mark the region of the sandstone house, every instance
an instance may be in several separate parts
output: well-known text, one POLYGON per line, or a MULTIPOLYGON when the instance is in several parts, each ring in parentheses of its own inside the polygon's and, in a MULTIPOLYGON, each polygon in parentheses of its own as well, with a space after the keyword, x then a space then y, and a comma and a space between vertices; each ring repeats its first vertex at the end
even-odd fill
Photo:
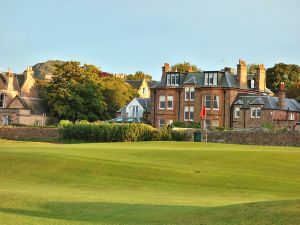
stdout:
POLYGON ((185 122, 200 122, 199 114, 204 104, 207 111, 207 115, 204 122, 205 128, 215 127, 250 128, 260 127, 264 124, 269 123, 276 127, 283 127, 292 128, 300 118, 300 104, 295 100, 285 98, 284 84, 281 88, 278 97, 274 97, 272 92, 266 86, 266 71, 264 65, 260 64, 255 74, 247 74, 247 66, 245 61, 240 60, 235 73, 226 68, 221 71, 188 72, 183 73, 171 71, 170 65, 166 63, 162 69, 162 76, 160 82, 151 88, 151 122, 154 127, 161 127, 166 124, 170 124, 176 121, 185 122))
POLYGON ((39 94, 37 86, 36 81, 33 76, 33 72, 32 67, 27 67, 23 74, 13 74, 10 68, 7 73, 0 73, 0 125, 16 124, 35 125, 45 125, 47 119, 46 114, 46 103, 44 99, 39 98, 39 94))

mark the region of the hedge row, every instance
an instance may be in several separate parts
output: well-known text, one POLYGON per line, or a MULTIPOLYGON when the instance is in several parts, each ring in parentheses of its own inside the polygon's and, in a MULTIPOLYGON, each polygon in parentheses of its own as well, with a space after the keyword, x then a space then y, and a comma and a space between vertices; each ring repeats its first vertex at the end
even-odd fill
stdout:
POLYGON ((95 123, 81 122, 73 123, 66 121, 61 121, 59 131, 63 140, 75 140, 93 142, 126 142, 149 141, 167 141, 171 140, 182 141, 186 140, 186 131, 173 131, 170 129, 164 128, 160 129, 156 129, 148 125, 142 124, 125 124, 103 123, 95 123))

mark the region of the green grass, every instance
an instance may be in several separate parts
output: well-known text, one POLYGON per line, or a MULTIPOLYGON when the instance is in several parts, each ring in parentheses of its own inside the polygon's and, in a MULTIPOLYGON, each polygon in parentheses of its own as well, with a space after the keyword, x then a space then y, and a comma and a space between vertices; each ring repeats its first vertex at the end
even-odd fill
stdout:
POLYGON ((38 225, 43 224, 61 224, 156 225, 183 225, 187 224, 210 225, 295 225, 300 224, 300 148, 213 144, 173 142, 123 143, 79 144, 58 144, 31 142, 0 141, 0 224, 10 225, 23 224, 38 225))

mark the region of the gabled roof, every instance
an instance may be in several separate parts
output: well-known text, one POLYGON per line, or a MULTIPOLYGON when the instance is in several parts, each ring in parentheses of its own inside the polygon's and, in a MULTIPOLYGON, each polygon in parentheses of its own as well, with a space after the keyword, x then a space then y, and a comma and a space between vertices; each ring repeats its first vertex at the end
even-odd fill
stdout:
POLYGON ((0 81, 2 81, 5 85, 6 81, 6 78, 4 74, 0 73, 0 81))
POLYGON ((10 107, 14 101, 19 100, 22 105, 24 108, 25 109, 30 110, 32 115, 42 115, 45 113, 47 113, 47 104, 45 100, 43 99, 35 98, 21 97, 17 95, 12 101, 8 107, 9 109, 10 107))
POLYGON ((137 102, 138 101, 145 111, 149 111, 150 109, 151 99, 149 98, 136 98, 137 102))
POLYGON ((131 102, 124 106, 116 112, 122 112, 122 110, 123 110, 135 100, 138 102, 145 111, 149 111, 150 109, 151 103, 151 99, 149 98, 134 98, 131 102))
MULTIPOLYGON (((278 110, 281 108, 278 105, 278 97, 276 97, 265 95, 259 95, 243 94, 238 96, 234 104, 235 105, 242 105, 242 108, 250 108, 251 105, 263 105, 264 110, 265 109, 269 109, 278 110)), ((285 105, 283 110, 288 111, 300 112, 300 103, 293 99, 290 99, 286 98, 285 101, 285 105)))
POLYGON ((143 80, 126 80, 125 82, 129 84, 135 89, 139 89, 142 84, 143 80))

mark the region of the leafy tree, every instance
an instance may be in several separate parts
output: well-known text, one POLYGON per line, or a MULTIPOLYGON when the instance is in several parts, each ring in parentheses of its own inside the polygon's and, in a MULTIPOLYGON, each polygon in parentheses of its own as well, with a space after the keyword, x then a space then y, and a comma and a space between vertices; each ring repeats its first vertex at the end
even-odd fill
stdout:
POLYGON ((280 82, 285 82, 285 86, 287 90, 288 90, 290 86, 300 81, 300 67, 297 65, 293 64, 289 64, 279 63, 280 64, 275 64, 275 66, 271 68, 268 68, 266 72, 267 76, 266 79, 267 87, 271 89, 273 92, 277 93, 279 89, 280 82))
POLYGON ((256 74, 256 72, 258 68, 258 64, 248 64, 247 67, 247 73, 250 74, 256 74))
POLYGON ((50 110, 50 115, 57 117, 59 119, 67 119, 72 121, 79 120, 86 120, 93 121, 97 119, 106 119, 107 108, 102 94, 103 92, 103 84, 99 76, 99 69, 92 65, 86 65, 81 66, 79 62, 71 61, 70 62, 66 62, 60 65, 56 65, 56 69, 53 74, 52 80, 45 84, 44 85, 44 89, 50 110))
POLYGON ((104 77, 106 78, 102 78, 104 84, 103 94, 105 101, 107 105, 107 118, 111 118, 115 117, 116 111, 118 110, 130 102, 133 98, 138 96, 138 95, 137 91, 132 88, 132 86, 128 85, 123 79, 115 77, 104 77))
POLYGON ((189 72, 193 72, 202 71, 195 65, 190 63, 185 61, 186 62, 180 63, 178 63, 172 66, 172 71, 184 72, 191 71, 189 72))
POLYGON ((152 76, 144 73, 145 72, 140 71, 136 71, 138 72, 135 72, 135 74, 131 74, 127 75, 126 79, 129 80, 144 80, 142 79, 152 80, 152 76))
POLYGON ((293 98, 300 102, 300 80, 295 83, 289 86, 289 87, 286 91, 286 96, 289 98, 293 98))

